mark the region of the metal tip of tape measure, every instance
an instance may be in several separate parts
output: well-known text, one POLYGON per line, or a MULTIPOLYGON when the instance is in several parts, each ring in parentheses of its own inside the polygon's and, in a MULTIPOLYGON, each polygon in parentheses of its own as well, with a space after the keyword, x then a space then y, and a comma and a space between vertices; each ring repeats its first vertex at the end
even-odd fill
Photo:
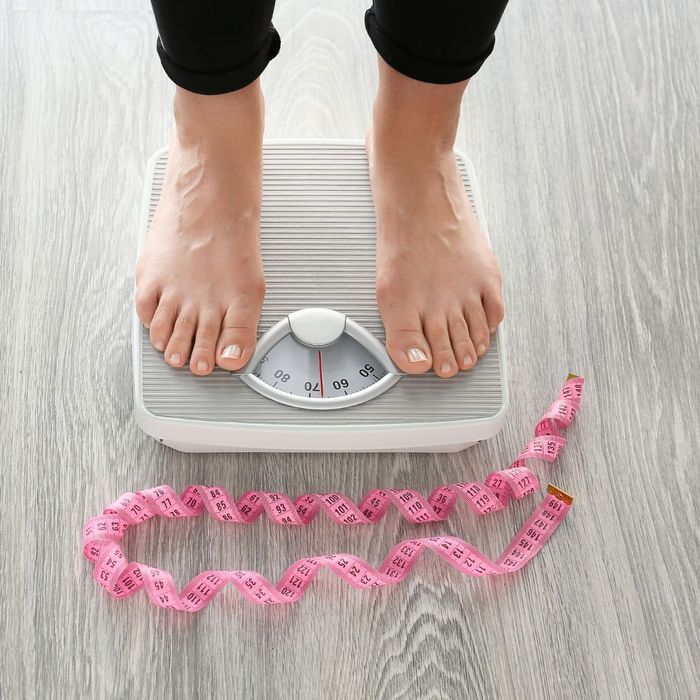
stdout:
POLYGON ((580 378, 580 376, 572 373, 569 373, 567 377, 566 381, 568 381, 574 378, 580 378))
POLYGON ((573 497, 550 483, 547 488, 547 493, 551 495, 560 500, 570 506, 573 502, 573 497))

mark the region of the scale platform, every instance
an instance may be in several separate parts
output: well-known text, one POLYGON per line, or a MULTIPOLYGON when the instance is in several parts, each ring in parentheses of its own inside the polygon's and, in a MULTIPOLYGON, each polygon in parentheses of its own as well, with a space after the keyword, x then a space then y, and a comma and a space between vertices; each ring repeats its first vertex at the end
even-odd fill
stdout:
MULTIPOLYGON (((217 368, 209 377, 196 377, 186 368, 172 369, 150 344, 148 333, 133 314, 133 361, 136 420, 142 429, 161 443, 186 452, 382 452, 454 452, 491 437, 501 428, 508 404, 503 328, 492 336, 490 349, 474 369, 445 380, 430 372, 423 375, 400 375, 383 350, 384 330, 375 303, 375 218, 363 141, 337 141, 270 141, 264 145, 264 176, 261 236, 267 289, 259 331, 261 338, 255 355, 241 372, 231 373, 217 368), (343 396, 345 384, 336 381, 338 399, 313 401, 311 383, 299 384, 309 389, 309 397, 285 399, 279 387, 273 388, 273 362, 285 357, 285 334, 296 339, 290 348, 315 356, 314 333, 304 331, 310 319, 322 318, 328 327, 338 321, 343 342, 363 344, 358 352, 370 352, 378 359, 357 366, 377 368, 377 386, 362 388, 358 398, 343 396), (287 318, 296 319, 297 335, 290 328, 287 318)), ((139 235, 139 247, 147 231, 160 195, 168 153, 165 148, 153 155, 148 166, 139 235)), ((457 155, 469 197, 481 222, 486 225, 472 164, 461 154, 457 155)), ((326 391, 333 391, 327 376, 326 391)))

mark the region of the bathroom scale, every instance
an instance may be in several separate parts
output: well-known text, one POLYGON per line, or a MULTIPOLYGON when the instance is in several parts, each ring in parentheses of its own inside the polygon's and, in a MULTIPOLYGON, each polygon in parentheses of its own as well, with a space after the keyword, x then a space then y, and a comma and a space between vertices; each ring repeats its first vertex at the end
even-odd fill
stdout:
MULTIPOLYGON (((267 288, 255 354, 244 368, 234 373, 217 368, 210 376, 197 377, 186 368, 171 368, 150 344, 148 332, 133 313, 134 410, 138 425, 157 441, 183 452, 301 451, 306 452, 454 452, 495 435, 502 426, 508 403, 503 325, 492 335, 490 348, 473 369, 443 380, 431 371, 422 375, 405 375, 398 370, 384 348, 385 334, 375 302, 375 219, 364 142, 351 140, 315 141, 269 141, 264 144, 261 237, 267 288)), ((167 159, 167 148, 155 153, 148 164, 139 234, 139 247, 145 237, 161 191, 167 159)), ((486 226, 473 168, 463 153, 456 154, 468 196, 482 225, 486 226)))

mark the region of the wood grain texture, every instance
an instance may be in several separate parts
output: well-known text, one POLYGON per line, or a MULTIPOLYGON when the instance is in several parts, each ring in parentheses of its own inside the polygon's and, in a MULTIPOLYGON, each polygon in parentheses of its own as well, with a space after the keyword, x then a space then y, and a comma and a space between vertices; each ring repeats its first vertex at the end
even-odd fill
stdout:
MULTIPOLYGON (((2 526, 0 695, 10 698, 333 697, 400 698, 691 698, 700 680, 698 661, 700 528, 696 461, 700 443, 695 394, 700 374, 698 196, 700 120, 696 79, 700 6, 690 0, 514 3, 505 14, 495 52, 468 90, 459 144, 476 164, 494 242, 505 275, 512 409, 500 436, 458 455, 185 455, 158 445, 139 431, 131 416, 129 321, 137 214, 144 165, 149 154, 168 140, 172 91, 154 55, 155 30, 146 3, 27 0, 0 1, 0 291, 2 526), (520 574, 489 581, 466 580, 427 554, 406 584, 374 592, 353 591, 329 574, 322 574, 303 603, 284 609, 252 609, 231 589, 198 617, 157 611, 142 597, 112 602, 95 586, 79 548, 80 525, 121 492, 157 484, 221 483, 237 494, 254 487, 297 493, 337 488, 358 499, 370 487, 408 485, 428 491, 437 484, 480 477, 510 459, 569 370, 587 375, 587 396, 566 452, 550 478, 577 497, 572 516, 535 562, 520 574)), ((265 74, 269 137, 362 137, 376 80, 373 55, 361 21, 365 2, 280 1, 275 21, 283 36, 283 50, 265 74)), ((271 527, 265 520, 241 529, 207 522, 144 524, 126 544, 130 557, 171 569, 181 584, 204 567, 254 568, 274 579, 297 557, 345 549, 379 563, 392 544, 416 531, 392 514, 379 527, 342 530, 321 520, 303 531, 271 527)), ((533 506, 530 501, 481 521, 462 508, 450 523, 422 531, 459 534, 495 555, 533 506)))

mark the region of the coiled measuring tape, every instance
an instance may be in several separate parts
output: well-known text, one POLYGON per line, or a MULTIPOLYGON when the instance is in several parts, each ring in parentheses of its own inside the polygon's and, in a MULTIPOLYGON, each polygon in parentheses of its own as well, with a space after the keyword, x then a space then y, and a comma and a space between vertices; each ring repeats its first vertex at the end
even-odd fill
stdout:
POLYGON ((539 480, 526 465, 528 458, 553 463, 567 444, 563 432, 575 418, 583 391, 584 379, 570 374, 557 399, 549 407, 535 427, 535 436, 507 469, 492 472, 483 483, 469 482, 439 486, 426 498, 413 489, 372 489, 358 504, 340 493, 306 494, 293 500, 281 493, 249 491, 236 502, 223 487, 190 485, 180 496, 168 485, 123 495, 100 515, 89 520, 83 528, 84 556, 94 564, 93 578, 115 598, 126 598, 144 588, 153 604, 165 608, 193 612, 203 609, 227 583, 231 583, 249 601, 258 605, 298 602, 319 570, 326 567, 355 588, 373 588, 403 581, 425 549, 430 549, 460 572, 473 576, 502 575, 518 570, 537 554, 568 514, 573 498, 550 484, 543 499, 496 561, 460 538, 443 536, 405 540, 394 546, 378 569, 353 554, 339 553, 298 560, 289 567, 276 585, 256 571, 238 570, 206 571, 197 575, 179 592, 169 572, 128 560, 118 544, 129 528, 154 517, 181 518, 197 517, 206 510, 212 518, 231 523, 251 523, 264 512, 279 525, 308 525, 322 509, 336 523, 346 525, 378 523, 392 504, 412 524, 446 521, 458 500, 464 500, 475 513, 482 515, 504 509, 512 498, 521 499, 539 489, 539 480))

